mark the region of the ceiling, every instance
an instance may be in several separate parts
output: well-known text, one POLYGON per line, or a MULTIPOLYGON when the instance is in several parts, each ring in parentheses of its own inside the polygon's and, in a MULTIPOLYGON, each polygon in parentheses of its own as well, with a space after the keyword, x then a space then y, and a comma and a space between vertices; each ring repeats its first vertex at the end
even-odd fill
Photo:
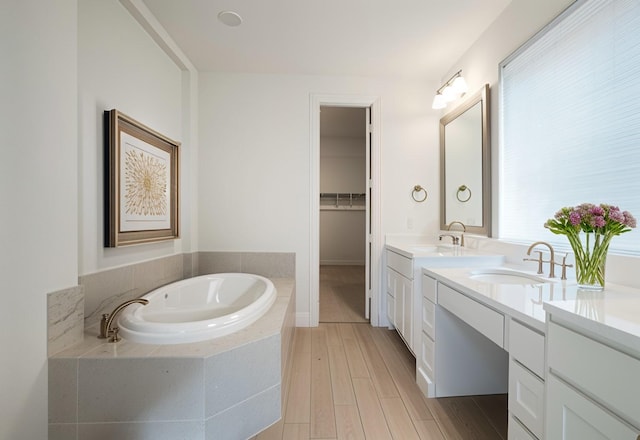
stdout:
POLYGON ((199 71, 351 76, 400 77, 415 77, 427 80, 440 80, 471 45, 512 0, 214 0, 143 0, 149 9, 199 71), (244 21, 237 27, 224 26, 217 18, 218 13, 228 9, 239 14, 244 21))

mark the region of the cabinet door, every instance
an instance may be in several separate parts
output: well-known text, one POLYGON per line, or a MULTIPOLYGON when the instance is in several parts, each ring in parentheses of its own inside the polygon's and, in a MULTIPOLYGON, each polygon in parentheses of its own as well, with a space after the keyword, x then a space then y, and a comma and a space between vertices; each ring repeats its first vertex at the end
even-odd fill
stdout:
POLYGON ((415 352, 415 348, 413 345, 413 281, 404 277, 399 277, 403 299, 403 335, 411 350, 415 352))
POLYGON ((546 438, 564 440, 638 440, 640 432, 613 415, 561 381, 552 374, 547 377, 547 425, 546 438))

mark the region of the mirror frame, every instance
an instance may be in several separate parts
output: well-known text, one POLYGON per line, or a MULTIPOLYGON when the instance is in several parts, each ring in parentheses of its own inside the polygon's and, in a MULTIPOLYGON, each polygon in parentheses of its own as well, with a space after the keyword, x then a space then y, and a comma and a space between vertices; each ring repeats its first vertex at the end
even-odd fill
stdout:
POLYGON ((491 156, 490 152, 491 148, 490 137, 490 89, 489 84, 485 84, 480 90, 471 96, 464 102, 449 113, 444 116, 440 119, 440 194, 441 198, 440 205, 440 226, 441 230, 447 230, 446 215, 446 147, 445 130, 446 126, 475 105, 480 102, 482 115, 481 114, 482 146, 482 225, 466 225, 466 232, 481 235, 491 236, 491 156))

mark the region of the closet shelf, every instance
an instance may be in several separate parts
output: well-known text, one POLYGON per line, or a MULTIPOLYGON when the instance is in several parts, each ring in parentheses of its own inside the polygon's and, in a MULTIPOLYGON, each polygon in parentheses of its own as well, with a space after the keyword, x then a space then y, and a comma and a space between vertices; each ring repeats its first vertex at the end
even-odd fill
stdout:
POLYGON ((320 210, 365 210, 366 204, 366 193, 320 193, 320 210))

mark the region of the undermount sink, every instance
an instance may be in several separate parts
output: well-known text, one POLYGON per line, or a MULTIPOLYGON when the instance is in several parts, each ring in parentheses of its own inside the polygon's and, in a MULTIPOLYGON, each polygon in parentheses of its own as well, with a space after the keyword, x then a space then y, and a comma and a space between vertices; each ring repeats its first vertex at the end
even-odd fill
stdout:
POLYGON ((443 244, 432 245, 430 244, 424 244, 422 245, 415 245, 411 246, 412 250, 416 252, 425 253, 450 252, 461 248, 458 246, 443 244))
POLYGON ((551 280, 527 273, 514 270, 497 268, 495 269, 480 269, 472 271, 470 278, 477 281, 492 284, 509 284, 530 285, 547 283, 551 282, 551 280))
POLYGON ((438 252, 439 250, 438 246, 434 245, 420 245, 418 246, 413 246, 412 249, 418 252, 426 252, 424 253, 431 252, 438 252))

